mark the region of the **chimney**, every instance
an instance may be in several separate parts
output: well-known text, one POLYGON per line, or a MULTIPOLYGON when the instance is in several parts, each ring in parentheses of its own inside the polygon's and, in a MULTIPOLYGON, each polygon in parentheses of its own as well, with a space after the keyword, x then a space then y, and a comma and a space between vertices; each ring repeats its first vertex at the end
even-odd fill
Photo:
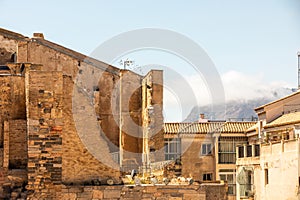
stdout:
POLYGON ((33 33, 33 38, 45 39, 44 38, 44 37, 43 33, 33 33))
POLYGON ((200 114, 200 119, 204 119, 205 118, 205 114, 203 113, 200 114))
POLYGON ((199 116, 199 122, 198 120, 199 123, 208 122, 208 119, 205 119, 205 117, 204 113, 201 113, 199 116))

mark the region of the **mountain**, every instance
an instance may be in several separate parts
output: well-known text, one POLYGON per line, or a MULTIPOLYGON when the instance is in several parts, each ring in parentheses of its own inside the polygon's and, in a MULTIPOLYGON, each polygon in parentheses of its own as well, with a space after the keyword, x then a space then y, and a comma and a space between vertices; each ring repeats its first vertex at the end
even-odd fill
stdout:
POLYGON ((282 88, 271 93, 274 95, 268 95, 268 97, 264 97, 247 100, 233 100, 229 101, 224 105, 217 105, 213 109, 211 105, 203 106, 194 106, 190 113, 184 121, 185 122, 194 122, 198 120, 200 113, 204 113, 206 119, 217 120, 223 120, 238 121, 242 120, 246 121, 253 120, 257 119, 257 116, 254 110, 255 108, 273 101, 288 95, 295 91, 295 89, 282 88))

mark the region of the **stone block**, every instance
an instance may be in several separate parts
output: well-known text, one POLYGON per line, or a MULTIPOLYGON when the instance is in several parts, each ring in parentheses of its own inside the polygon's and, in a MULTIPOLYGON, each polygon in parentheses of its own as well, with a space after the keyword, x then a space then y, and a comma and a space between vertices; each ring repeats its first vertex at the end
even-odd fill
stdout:
POLYGON ((183 198, 183 200, 196 200, 194 199, 201 200, 206 200, 206 195, 204 194, 192 194, 184 193, 183 198))
POLYGON ((169 200, 183 200, 183 198, 181 197, 169 197, 169 200))
POLYGON ((104 193, 104 198, 109 198, 107 199, 112 198, 120 198, 121 195, 121 191, 119 190, 105 190, 104 193))
POLYGON ((88 191, 87 192, 77 193, 77 198, 79 199, 80 198, 87 199, 91 199, 93 195, 92 192, 88 191))
POLYGON ((102 199, 103 197, 103 191, 97 190, 93 190, 92 195, 93 193, 93 198, 96 199, 102 199))
POLYGON ((66 200, 76 200, 77 197, 76 193, 66 193, 61 195, 61 199, 66 200))

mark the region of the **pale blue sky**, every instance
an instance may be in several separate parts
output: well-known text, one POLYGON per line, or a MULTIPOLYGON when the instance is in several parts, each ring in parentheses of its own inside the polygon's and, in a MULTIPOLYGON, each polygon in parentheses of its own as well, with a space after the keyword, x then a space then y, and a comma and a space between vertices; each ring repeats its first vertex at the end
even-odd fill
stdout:
MULTIPOLYGON (((297 87, 297 51, 300 51, 300 0, 269 0, 261 1, 257 0, 245 1, 236 0, 220 1, 205 1, 201 0, 187 1, 178 1, 170 0, 160 1, 156 0, 150 1, 133 0, 129 1, 118 1, 114 0, 108 1, 99 0, 87 1, 56 0, 48 1, 29 0, 25 1, 19 0, 12 1, 8 0, 0 0, 0 27, 31 36, 33 32, 43 32, 47 39, 88 55, 103 42, 120 33, 141 28, 155 28, 168 29, 185 35, 196 42, 204 49, 214 62, 218 71, 221 75, 233 71, 255 77, 259 75, 266 83, 283 81, 293 87, 297 87)), ((149 64, 149 59, 133 57, 140 65, 149 64)), ((176 65, 175 60, 167 61, 168 65, 176 65)), ((153 63, 164 62, 162 61, 154 61, 153 63)))

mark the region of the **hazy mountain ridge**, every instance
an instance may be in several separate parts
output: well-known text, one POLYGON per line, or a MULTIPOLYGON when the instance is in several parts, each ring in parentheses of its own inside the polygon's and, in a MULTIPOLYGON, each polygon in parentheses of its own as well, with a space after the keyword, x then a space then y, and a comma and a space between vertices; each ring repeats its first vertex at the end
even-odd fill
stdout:
POLYGON ((205 118, 209 119, 218 120, 234 120, 232 121, 241 120, 248 121, 257 118, 257 116, 254 110, 256 108, 263 105, 283 97, 288 95, 295 91, 295 89, 281 88, 271 92, 272 95, 268 95, 263 97, 247 100, 239 99, 241 100, 233 100, 229 101, 224 105, 219 105, 213 108, 209 105, 205 106, 199 106, 201 107, 196 106, 192 109, 190 113, 184 121, 185 122, 194 122, 198 120, 200 112, 205 114, 205 118))

